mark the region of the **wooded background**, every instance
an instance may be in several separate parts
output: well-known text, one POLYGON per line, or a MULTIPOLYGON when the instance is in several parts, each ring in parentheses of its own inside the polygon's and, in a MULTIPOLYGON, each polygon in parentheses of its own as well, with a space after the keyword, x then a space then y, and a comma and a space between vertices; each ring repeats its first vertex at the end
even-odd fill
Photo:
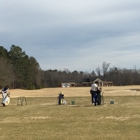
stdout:
POLYGON ((101 67, 93 68, 93 70, 91 73, 80 71, 75 70, 71 72, 67 68, 62 71, 56 69, 52 70, 48 68, 48 70, 43 70, 41 69, 39 64, 36 59, 32 56, 28 56, 19 46, 12 45, 10 48, 10 51, 8 51, 2 46, 0 46, 0 89, 4 86, 9 85, 10 88, 14 89, 18 88, 23 89, 37 89, 49 87, 60 87, 60 83, 63 81, 70 81, 78 83, 81 82, 88 82, 92 81, 97 78, 99 78, 104 81, 112 81, 114 85, 118 86, 121 85, 139 85, 140 83, 140 69, 136 69, 136 67, 132 68, 133 69, 119 68, 114 66, 110 67, 111 63, 103 62, 101 67))

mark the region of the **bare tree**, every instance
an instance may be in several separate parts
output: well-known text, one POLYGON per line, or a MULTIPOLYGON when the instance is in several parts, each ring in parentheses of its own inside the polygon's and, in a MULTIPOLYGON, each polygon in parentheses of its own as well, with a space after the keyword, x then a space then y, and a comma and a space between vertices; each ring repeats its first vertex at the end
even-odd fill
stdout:
POLYGON ((101 71, 99 65, 96 69, 97 74, 100 78, 101 74, 101 71))
POLYGON ((103 76, 105 77, 106 75, 106 73, 110 65, 110 63, 103 62, 102 67, 103 76))

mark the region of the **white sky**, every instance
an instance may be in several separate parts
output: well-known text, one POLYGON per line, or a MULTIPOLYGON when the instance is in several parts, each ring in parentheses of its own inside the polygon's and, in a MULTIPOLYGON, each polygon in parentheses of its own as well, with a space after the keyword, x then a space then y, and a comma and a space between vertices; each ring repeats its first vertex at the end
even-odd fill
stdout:
POLYGON ((129 68, 131 69, 135 67, 140 69, 140 4, 140 0, 71 0, 0 0, 0 45, 7 49, 9 51, 11 46, 14 45, 21 47, 22 49, 27 55, 32 56, 39 62, 40 66, 43 70, 53 69, 62 70, 67 69, 71 71, 77 70, 78 71, 91 72, 97 68, 98 66, 101 67, 103 62, 111 63, 110 67, 129 68))

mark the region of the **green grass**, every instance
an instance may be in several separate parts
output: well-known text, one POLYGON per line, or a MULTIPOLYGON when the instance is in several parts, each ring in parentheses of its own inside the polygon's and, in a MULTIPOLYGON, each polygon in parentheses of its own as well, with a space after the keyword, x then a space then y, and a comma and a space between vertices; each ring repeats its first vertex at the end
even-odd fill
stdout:
POLYGON ((12 98, 9 106, 5 107, 0 106, 0 139, 11 140, 72 140, 131 140, 139 140, 140 136, 140 96, 124 96, 122 97, 104 97, 105 104, 100 106, 93 106, 90 101, 90 97, 69 97, 65 98, 67 105, 57 105, 57 98, 27 98, 28 105, 17 106, 17 98, 12 98), (76 104, 71 106, 71 100, 74 100, 76 104), (114 104, 110 104, 110 99, 114 100, 114 104))

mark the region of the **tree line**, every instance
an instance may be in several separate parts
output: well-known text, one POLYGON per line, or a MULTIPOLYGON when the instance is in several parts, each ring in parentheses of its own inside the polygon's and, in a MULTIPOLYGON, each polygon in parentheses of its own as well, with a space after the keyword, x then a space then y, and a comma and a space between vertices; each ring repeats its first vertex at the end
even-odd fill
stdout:
POLYGON ((0 86, 1 88, 6 85, 7 85, 11 86, 9 87, 14 89, 18 88, 23 89, 37 89, 49 87, 60 87, 60 83, 63 81, 71 81, 76 83, 85 82, 90 82, 97 78, 100 78, 101 80, 108 81, 112 81, 114 85, 118 86, 121 85, 139 85, 140 83, 140 70, 134 69, 129 69, 123 68, 123 69, 115 67, 110 67, 110 63, 104 62, 103 62, 101 67, 93 68, 94 69, 91 73, 80 71, 76 71, 76 70, 72 72, 67 69, 65 69, 62 71, 56 69, 54 70, 49 69, 47 70, 43 70, 41 69, 39 64, 36 59, 32 56, 28 56, 19 46, 12 45, 9 51, 2 46, 0 46, 0 86))

